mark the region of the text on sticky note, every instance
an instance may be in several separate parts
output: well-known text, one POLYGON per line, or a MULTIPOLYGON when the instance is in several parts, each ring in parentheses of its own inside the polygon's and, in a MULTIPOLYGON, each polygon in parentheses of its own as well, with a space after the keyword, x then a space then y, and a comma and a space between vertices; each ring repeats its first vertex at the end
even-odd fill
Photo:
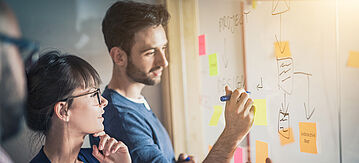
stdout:
POLYGON ((217 55, 215 52, 214 54, 208 55, 209 66, 209 70, 210 76, 216 76, 218 73, 218 68, 217 55))
POLYGON ((264 142, 256 140, 256 163, 265 163, 265 161, 268 156, 268 144, 264 142))
POLYGON ((354 51, 350 51, 349 54, 348 63, 347 61, 347 66, 350 67, 359 68, 359 52, 354 51))
POLYGON ((280 42, 276 42, 274 43, 275 49, 275 55, 277 59, 284 58, 292 57, 291 56, 290 48, 289 46, 289 42, 287 41, 282 41, 280 42))
POLYGON ((199 36, 198 35, 199 47, 199 55, 202 56, 200 55, 205 55, 206 54, 205 43, 205 35, 204 34, 199 36))
POLYGON ((254 118, 254 124, 257 125, 267 125, 267 120, 266 103, 266 99, 254 99, 254 104, 256 112, 254 118))
POLYGON ((317 153, 316 136, 317 136, 316 129, 316 123, 304 122, 299 122, 299 131, 300 147, 300 151, 303 152, 316 154, 317 153))
POLYGON ((222 107, 223 106, 216 105, 218 106, 214 106, 214 111, 210 120, 209 126, 217 126, 218 122, 223 110, 222 107))

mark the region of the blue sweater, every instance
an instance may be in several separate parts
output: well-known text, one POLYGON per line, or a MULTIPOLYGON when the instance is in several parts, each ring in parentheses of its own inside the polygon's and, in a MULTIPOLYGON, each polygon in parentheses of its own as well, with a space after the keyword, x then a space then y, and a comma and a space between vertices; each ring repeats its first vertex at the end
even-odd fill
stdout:
MULTIPOLYGON (((79 153, 78 155, 78 159, 85 163, 99 163, 99 162, 92 154, 92 149, 90 148, 81 148, 79 153)), ((51 162, 45 154, 42 147, 38 154, 29 162, 31 163, 51 163, 51 162)))
MULTIPOLYGON (((145 103, 137 103, 129 100, 113 90, 106 88, 103 93, 103 97, 108 100, 108 104, 105 108, 105 113, 103 114, 105 131, 109 135, 126 144, 129 149, 133 163, 140 163, 151 162, 162 163, 175 162, 173 148, 167 132, 153 112, 145 107, 145 103)), ((90 136, 90 140, 91 144, 98 144, 99 140, 100 139, 90 136)))

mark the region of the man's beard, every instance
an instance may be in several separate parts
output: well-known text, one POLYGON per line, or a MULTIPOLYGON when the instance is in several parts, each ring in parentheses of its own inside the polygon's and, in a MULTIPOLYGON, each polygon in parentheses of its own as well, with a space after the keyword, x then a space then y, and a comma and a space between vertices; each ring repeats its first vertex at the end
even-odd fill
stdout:
MULTIPOLYGON (((132 61, 129 57, 128 64, 126 69, 126 73, 129 78, 136 82, 141 83, 147 85, 155 85, 159 83, 160 82, 160 78, 159 80, 156 80, 147 76, 147 73, 142 71, 132 63, 132 61)), ((157 70, 161 68, 159 65, 158 67, 156 67, 152 68, 149 72, 152 72, 157 70)))

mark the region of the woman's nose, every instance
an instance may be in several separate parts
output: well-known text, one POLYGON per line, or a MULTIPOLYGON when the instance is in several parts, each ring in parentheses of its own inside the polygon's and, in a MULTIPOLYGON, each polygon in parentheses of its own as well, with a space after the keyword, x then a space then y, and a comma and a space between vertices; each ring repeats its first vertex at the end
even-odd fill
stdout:
POLYGON ((105 98, 101 96, 101 105, 102 107, 106 107, 108 103, 107 99, 105 99, 105 98))

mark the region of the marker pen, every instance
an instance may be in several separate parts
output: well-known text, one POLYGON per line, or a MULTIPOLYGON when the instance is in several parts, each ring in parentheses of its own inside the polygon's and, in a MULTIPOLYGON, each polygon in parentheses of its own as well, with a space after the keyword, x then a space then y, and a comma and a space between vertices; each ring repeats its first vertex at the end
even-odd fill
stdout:
MULTIPOLYGON (((230 100, 231 96, 230 95, 228 96, 222 96, 220 97, 220 101, 222 101, 222 102, 230 100)), ((246 91, 246 93, 251 93, 248 91, 246 91)))

